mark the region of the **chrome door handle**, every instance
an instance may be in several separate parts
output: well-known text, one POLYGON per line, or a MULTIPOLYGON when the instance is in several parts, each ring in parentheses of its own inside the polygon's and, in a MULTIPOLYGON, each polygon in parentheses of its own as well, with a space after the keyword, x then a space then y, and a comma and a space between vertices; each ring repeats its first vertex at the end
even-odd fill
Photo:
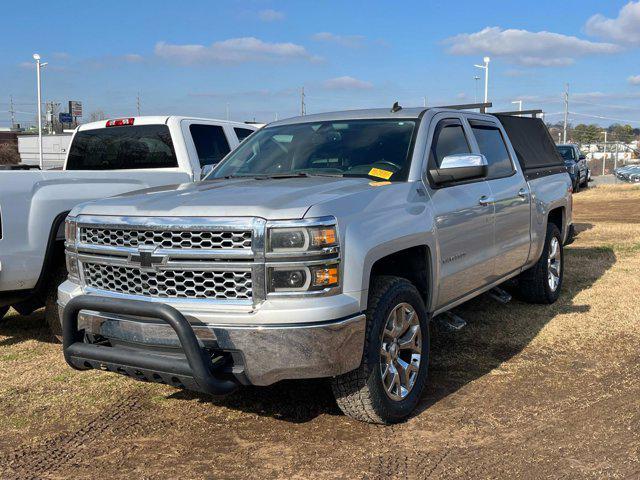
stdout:
POLYGON ((526 199, 528 195, 528 193, 526 189, 525 188, 521 188, 518 192, 518 196, 522 198, 522 199, 526 199))
POLYGON ((483 195, 479 200, 479 205, 483 206, 487 206, 492 204, 494 203, 494 199, 493 198, 489 196, 483 195))

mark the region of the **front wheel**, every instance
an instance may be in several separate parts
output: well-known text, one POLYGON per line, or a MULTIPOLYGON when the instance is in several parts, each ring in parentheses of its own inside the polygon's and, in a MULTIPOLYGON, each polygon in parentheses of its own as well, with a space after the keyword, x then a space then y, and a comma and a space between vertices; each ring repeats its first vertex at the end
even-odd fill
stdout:
POLYGON ((518 293, 524 300, 530 303, 543 304, 549 304, 553 303, 558 299, 563 281, 564 263, 564 258, 562 240, 560 231, 556 225, 548 223, 544 247, 541 257, 535 265, 520 275, 518 286, 518 293))
POLYGON ((62 329, 61 320, 57 303, 58 287, 67 279, 67 271, 65 265, 59 265, 49 279, 46 292, 45 311, 45 320, 55 340, 61 341, 62 337, 62 329))
POLYGON ((413 284, 403 278, 387 276, 373 278, 369 299, 365 343, 362 363, 358 369, 332 379, 332 388, 338 405, 347 416, 369 423, 387 424, 396 423, 408 417, 415 408, 426 384, 429 355, 429 330, 426 309, 419 293, 413 284))

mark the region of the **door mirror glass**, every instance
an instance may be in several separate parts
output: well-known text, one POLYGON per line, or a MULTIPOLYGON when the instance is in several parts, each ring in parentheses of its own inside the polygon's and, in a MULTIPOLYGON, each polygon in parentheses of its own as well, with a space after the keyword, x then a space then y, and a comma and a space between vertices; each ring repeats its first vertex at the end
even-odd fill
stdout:
POLYGON ((430 170, 430 174, 434 182, 439 185, 446 183, 485 177, 488 171, 488 162, 484 155, 478 154, 452 154, 443 158, 441 162, 440 167, 430 170))
POLYGON ((587 157, 583 154, 580 154, 579 156, 579 160, 585 160, 586 158, 587 157))

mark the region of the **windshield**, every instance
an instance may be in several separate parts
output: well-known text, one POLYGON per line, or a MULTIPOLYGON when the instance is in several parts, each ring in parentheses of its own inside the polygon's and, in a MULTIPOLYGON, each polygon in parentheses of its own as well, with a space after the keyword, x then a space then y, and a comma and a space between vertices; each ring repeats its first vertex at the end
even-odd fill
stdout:
POLYGON ((74 137, 70 148, 66 170, 96 170, 170 168, 178 166, 168 125, 141 125, 139 126, 120 126, 78 131, 74 137))
POLYGON ((284 125, 264 128, 250 136, 238 149, 227 156, 207 178, 217 178, 243 176, 330 175, 367 177, 392 181, 406 181, 409 169, 413 137, 417 122, 410 120, 378 120, 333 121, 284 125))
POLYGON ((574 155, 574 151, 573 147, 567 146, 558 146, 557 149, 560 154, 563 158, 565 160, 575 160, 574 155))

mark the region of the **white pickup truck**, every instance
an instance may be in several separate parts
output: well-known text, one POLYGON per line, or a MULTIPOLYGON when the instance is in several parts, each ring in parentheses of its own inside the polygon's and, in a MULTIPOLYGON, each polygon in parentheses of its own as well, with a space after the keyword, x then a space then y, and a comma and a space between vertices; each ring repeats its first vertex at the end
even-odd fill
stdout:
POLYGON ((47 322, 54 328, 59 329, 58 311, 55 301, 57 288, 66 276, 64 253, 64 221, 69 211, 77 204, 145 188, 198 181, 216 164, 245 138, 258 128, 254 125, 217 120, 172 116, 147 116, 106 120, 81 125, 75 132, 63 170, 0 170, 0 320, 12 306, 21 314, 27 314, 45 305, 47 322))

